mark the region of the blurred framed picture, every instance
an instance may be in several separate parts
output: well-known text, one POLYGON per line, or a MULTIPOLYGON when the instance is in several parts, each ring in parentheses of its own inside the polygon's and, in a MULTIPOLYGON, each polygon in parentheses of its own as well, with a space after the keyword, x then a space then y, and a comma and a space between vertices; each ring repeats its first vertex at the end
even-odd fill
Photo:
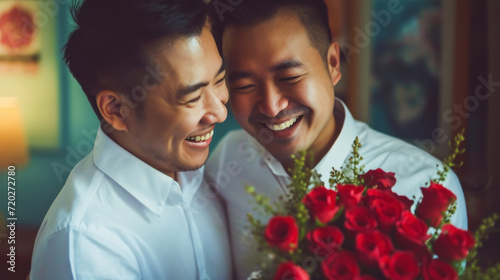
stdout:
POLYGON ((0 1, 0 73, 17 72, 36 72, 40 55, 40 31, 38 27, 35 23, 35 16, 38 8, 36 1, 0 1))
POLYGON ((0 97, 16 97, 20 103, 22 117, 30 148, 37 150, 55 150, 59 149, 61 138, 60 132, 61 128, 60 111, 59 78, 60 59, 57 41, 58 36, 56 26, 56 19, 59 14, 58 3, 53 0, 38 1, 34 0, 0 0, 0 97))
MULTIPOLYGON (((401 5, 396 9, 397 13, 390 14, 390 21, 381 30, 379 35, 373 37, 371 42, 373 53, 371 57, 371 68, 373 81, 370 92, 371 98, 370 122, 373 127, 378 130, 411 142, 430 138, 432 133, 440 124, 441 83, 443 76, 442 54, 443 38, 442 34, 443 22, 443 0, 422 0, 420 1, 401 1, 401 5)), ((384 16, 380 11, 387 10, 387 0, 372 0, 372 8, 383 22, 384 16)))

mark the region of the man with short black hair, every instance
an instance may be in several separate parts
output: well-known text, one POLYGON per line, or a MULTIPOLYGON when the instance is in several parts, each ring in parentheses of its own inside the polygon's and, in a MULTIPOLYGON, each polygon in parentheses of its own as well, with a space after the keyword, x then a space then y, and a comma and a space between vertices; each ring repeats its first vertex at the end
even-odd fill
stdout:
POLYGON ((81 86, 101 123, 92 152, 75 166, 58 196, 50 208, 41 226, 35 242, 30 279, 231 279, 231 261, 224 213, 218 200, 208 188, 203 188, 203 165, 207 158, 215 124, 225 121, 228 95, 225 83, 225 65, 219 54, 210 29, 205 3, 201 0, 86 0, 72 9, 77 26, 70 36, 64 50, 64 58, 70 70, 81 86))
MULTIPOLYGON (((257 193, 265 195, 276 201, 281 196, 290 180, 290 168, 294 167, 291 156, 302 150, 309 150, 314 156, 313 168, 321 175, 324 181, 328 181, 333 166, 338 170, 345 165, 350 156, 352 142, 358 137, 363 146, 359 150, 366 170, 381 168, 387 172, 395 172, 397 181, 393 189, 398 194, 418 198, 422 196, 420 187, 429 186, 428 182, 436 176, 436 165, 439 161, 423 151, 402 141, 375 131, 362 122, 355 121, 344 103, 335 97, 334 87, 341 78, 339 45, 331 41, 326 4, 321 0, 242 0, 232 11, 223 13, 222 21, 216 16, 215 37, 227 65, 227 80, 229 88, 231 107, 235 117, 244 130, 234 131, 225 136, 219 144, 206 165, 205 176, 218 191, 226 204, 238 279, 246 279, 259 263, 269 256, 260 256, 248 228, 247 213, 251 213, 265 225, 270 217, 255 211, 251 196, 245 193, 245 184, 254 186, 257 193)), ((461 228, 468 228, 464 196, 456 174, 450 173, 444 185, 457 195, 458 207, 450 222, 461 228)))

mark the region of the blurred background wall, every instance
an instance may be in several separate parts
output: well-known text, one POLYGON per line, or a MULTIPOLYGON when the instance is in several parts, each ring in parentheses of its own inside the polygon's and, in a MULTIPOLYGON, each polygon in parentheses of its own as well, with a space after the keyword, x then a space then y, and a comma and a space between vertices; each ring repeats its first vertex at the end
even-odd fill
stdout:
POLYGON ((498 206, 493 200, 500 198, 498 186, 500 166, 498 157, 500 153, 495 141, 499 135, 498 114, 499 99, 497 90, 500 79, 498 49, 500 34, 498 22, 499 2, 487 0, 470 1, 439 0, 395 1, 385 0, 358 1, 328 0, 331 15, 342 14, 332 17, 332 33, 340 43, 343 59, 342 83, 336 89, 337 95, 345 101, 357 119, 367 122, 374 128, 407 141, 442 159, 450 153, 448 142, 458 132, 465 128, 466 152, 461 159, 466 164, 455 171, 459 176, 465 191, 480 194, 490 194, 481 199, 479 205, 473 197, 469 211, 471 228, 475 226, 480 216, 498 206))
MULTIPOLYGON (((500 154, 497 143, 499 138, 500 100, 498 95, 500 83, 499 28, 500 1, 492 0, 349 0, 327 0, 333 36, 341 45, 342 57, 342 81, 336 88, 336 95, 345 101, 355 117, 368 123, 376 129, 403 139, 420 147, 441 158, 448 154, 447 141, 461 129, 466 129, 466 152, 463 156, 465 166, 456 170, 466 193, 470 228, 475 230, 481 218, 495 211, 499 212, 500 154)), ((61 60, 61 49, 72 26, 68 8, 69 0, 18 1, 2 0, 0 4, 0 35, 5 37, 7 22, 16 22, 21 9, 12 13, 13 7, 22 7, 34 17, 31 23, 20 21, 18 29, 29 26, 30 42, 12 38, 10 47, 20 51, 13 53, 0 46, 0 97, 18 97, 29 151, 29 161, 16 167, 16 274, 5 274, 6 240, 0 227, 0 279, 24 279, 27 274, 35 235, 46 212, 63 185, 73 166, 91 151, 98 122, 84 94, 61 60)), ((0 213, 7 217, 7 170, 0 170, 0 213)), ((212 146, 212 150, 224 133, 239 127, 230 114, 226 123, 217 127, 212 146)), ((493 252, 500 248, 493 240, 484 250, 485 256, 495 256, 493 252)), ((0 158, 7 152, 0 147, 0 158)), ((2 139, 10 136, 2 132, 2 139)), ((498 234, 491 239, 500 238, 498 234)))

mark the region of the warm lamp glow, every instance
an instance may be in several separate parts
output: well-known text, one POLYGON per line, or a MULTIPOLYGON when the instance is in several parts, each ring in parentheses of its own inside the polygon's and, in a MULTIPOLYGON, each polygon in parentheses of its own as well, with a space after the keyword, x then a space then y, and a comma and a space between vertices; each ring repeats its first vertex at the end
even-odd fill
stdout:
POLYGON ((9 98, 0 98, 0 167, 3 171, 10 165, 20 165, 26 163, 28 160, 28 150, 26 136, 23 123, 22 123, 20 107, 17 98, 7 97, 9 98))

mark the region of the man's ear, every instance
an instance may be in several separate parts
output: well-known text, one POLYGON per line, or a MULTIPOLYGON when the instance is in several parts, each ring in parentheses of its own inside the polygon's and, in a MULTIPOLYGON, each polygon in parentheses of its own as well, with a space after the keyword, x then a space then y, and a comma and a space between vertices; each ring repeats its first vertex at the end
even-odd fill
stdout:
POLYGON ((340 66, 340 53, 339 46, 337 42, 332 42, 329 47, 327 56, 328 70, 329 70, 333 85, 335 86, 339 81, 341 77, 340 66))
POLYGON ((102 116, 115 130, 128 132, 128 126, 126 121, 127 117, 129 117, 131 110, 128 104, 128 99, 124 96, 113 91, 105 90, 99 92, 96 98, 97 105, 102 116))

